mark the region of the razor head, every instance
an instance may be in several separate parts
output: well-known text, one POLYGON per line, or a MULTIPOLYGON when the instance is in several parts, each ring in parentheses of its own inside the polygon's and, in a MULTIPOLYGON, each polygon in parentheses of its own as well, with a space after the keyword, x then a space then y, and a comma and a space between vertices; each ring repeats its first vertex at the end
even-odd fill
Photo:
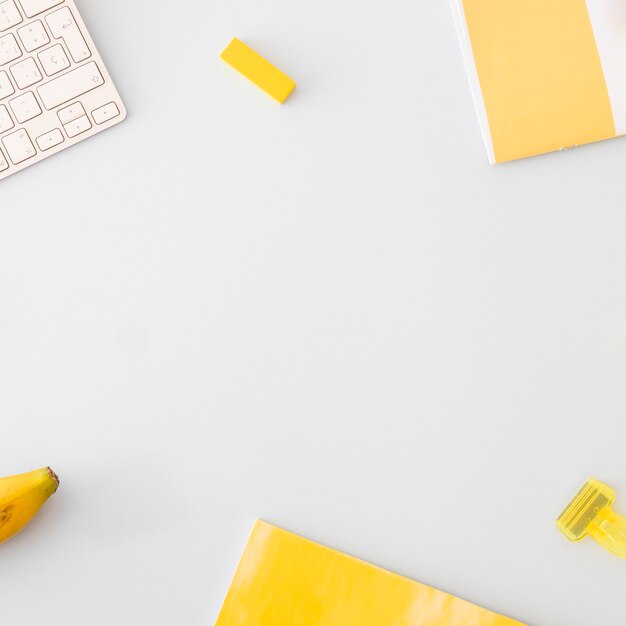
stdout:
POLYGON ((612 488, 596 480, 589 480, 557 520, 557 526, 566 536, 570 540, 575 542, 580 540, 590 533, 590 527, 606 508, 610 509, 615 499, 615 493, 612 488))

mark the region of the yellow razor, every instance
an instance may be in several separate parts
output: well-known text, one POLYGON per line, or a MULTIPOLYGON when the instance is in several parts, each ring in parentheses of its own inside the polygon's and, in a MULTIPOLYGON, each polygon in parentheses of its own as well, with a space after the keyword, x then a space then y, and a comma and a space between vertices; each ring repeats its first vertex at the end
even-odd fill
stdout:
POLYGON ((612 488, 596 480, 589 480, 557 520, 557 526, 570 541, 577 542, 590 535, 608 551, 626 560, 626 519, 614 512, 612 508, 615 498, 615 493, 612 488))

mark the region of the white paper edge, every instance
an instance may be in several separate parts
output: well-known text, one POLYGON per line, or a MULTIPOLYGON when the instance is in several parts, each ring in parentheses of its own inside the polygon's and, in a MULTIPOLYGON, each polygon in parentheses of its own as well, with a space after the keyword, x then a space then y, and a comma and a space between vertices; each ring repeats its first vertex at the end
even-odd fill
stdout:
POLYGON ((495 164, 495 154, 485 105, 476 67, 467 25, 464 9, 462 4, 462 0, 450 0, 454 19, 469 80, 472 94, 490 164, 495 164))
POLYGON ((618 136, 626 134, 626 4, 621 0, 596 0, 586 3, 602 66, 612 108, 616 132, 618 136))

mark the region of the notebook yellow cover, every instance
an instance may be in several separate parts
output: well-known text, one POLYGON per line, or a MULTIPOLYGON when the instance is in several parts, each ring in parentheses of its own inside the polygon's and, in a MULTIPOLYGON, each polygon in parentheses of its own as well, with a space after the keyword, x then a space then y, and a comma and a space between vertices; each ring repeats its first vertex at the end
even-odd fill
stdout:
POLYGON ((432 588, 384 570, 260 521, 255 525, 218 619, 216 626, 524 626, 517 622, 432 588))
POLYGON ((498 163, 563 149, 626 134, 626 0, 451 0, 458 32, 490 161, 498 163))

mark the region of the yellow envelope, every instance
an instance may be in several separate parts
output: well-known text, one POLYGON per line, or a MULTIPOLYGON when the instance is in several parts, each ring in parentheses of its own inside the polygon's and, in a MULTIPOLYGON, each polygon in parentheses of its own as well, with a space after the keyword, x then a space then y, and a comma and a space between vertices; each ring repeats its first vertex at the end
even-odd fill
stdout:
POLYGON ((517 622, 442 592, 315 543, 258 520, 255 525, 218 619, 216 626, 524 626, 517 622))

